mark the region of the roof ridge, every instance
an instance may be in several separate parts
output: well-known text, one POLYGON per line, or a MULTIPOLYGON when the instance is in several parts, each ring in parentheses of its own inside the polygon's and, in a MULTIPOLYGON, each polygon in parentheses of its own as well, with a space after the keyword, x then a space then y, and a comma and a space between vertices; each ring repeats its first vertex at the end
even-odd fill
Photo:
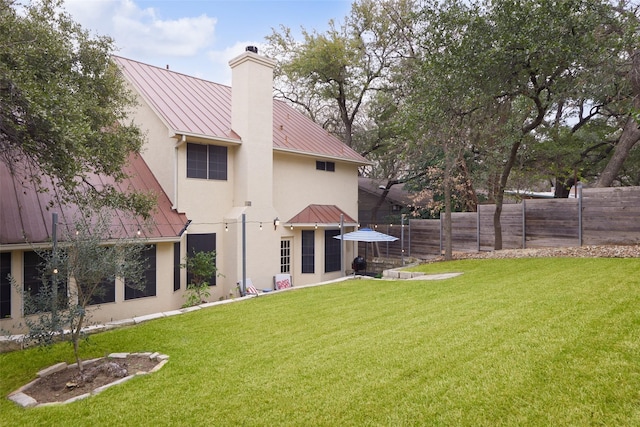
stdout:
POLYGON ((146 63, 138 60, 128 58, 118 55, 111 54, 111 56, 122 60, 139 64, 143 66, 154 68, 164 72, 167 72, 183 76, 188 78, 202 81, 208 83, 220 86, 231 89, 231 85, 228 85, 192 75, 155 65, 146 63))

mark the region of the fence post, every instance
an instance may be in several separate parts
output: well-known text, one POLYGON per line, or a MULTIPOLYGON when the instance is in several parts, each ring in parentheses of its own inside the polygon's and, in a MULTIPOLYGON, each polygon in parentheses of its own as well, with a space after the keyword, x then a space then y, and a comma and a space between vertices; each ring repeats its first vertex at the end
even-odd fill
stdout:
POLYGON ((412 232, 411 227, 411 219, 409 219, 408 226, 408 256, 411 257, 411 236, 412 232))
MULTIPOLYGON (((385 258, 389 259, 389 243, 387 240, 386 245, 386 253, 385 258)), ((388 224, 387 227, 386 234, 390 235, 390 226, 391 228, 393 224, 391 222, 389 226, 388 224)))
POLYGON ((404 258, 404 217, 401 213, 401 263, 403 267, 405 265, 404 258))
POLYGON ((443 223, 442 214, 440 214, 440 234, 439 238, 440 242, 439 254, 437 255, 441 256, 442 255, 443 247, 443 240, 442 242, 443 236, 443 223))
POLYGON ((522 248, 526 250, 526 199, 523 199, 522 202, 522 248))
POLYGON ((477 211, 477 231, 476 235, 477 241, 477 252, 480 252, 481 249, 480 236, 481 238, 480 233, 481 229, 480 228, 480 205, 477 205, 476 209, 477 211))
POLYGON ((582 183, 578 181, 577 185, 578 195, 577 193, 578 199, 578 223, 579 243, 580 248, 583 244, 583 213, 582 209, 583 205, 582 183))

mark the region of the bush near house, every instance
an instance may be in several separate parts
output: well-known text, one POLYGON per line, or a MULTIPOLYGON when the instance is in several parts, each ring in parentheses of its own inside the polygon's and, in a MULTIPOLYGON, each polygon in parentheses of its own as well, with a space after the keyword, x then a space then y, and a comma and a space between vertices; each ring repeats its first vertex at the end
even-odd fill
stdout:
POLYGON ((210 281, 217 275, 216 258, 216 251, 195 251, 194 253, 185 257, 185 262, 181 264, 181 268, 186 268, 190 276, 190 280, 187 286, 187 290, 185 294, 186 301, 182 307, 190 307, 206 302, 210 295, 210 289, 209 291, 210 281))

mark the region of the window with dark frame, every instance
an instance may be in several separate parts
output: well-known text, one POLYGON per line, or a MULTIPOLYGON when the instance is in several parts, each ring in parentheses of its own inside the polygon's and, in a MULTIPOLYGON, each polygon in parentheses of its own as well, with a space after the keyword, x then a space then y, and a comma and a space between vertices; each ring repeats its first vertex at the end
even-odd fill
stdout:
POLYGON ((155 296, 156 294, 156 274, 157 270, 156 259, 156 245, 149 245, 143 252, 143 260, 145 269, 144 278, 143 276, 144 286, 142 289, 135 289, 126 285, 126 277, 124 278, 125 282, 125 300, 128 300, 146 297, 155 296))
POLYGON ((292 240, 288 239, 281 240, 280 259, 280 273, 285 274, 291 274, 291 241, 292 240))
POLYGON ((180 290, 181 286, 180 282, 181 270, 181 264, 180 253, 181 247, 180 242, 175 242, 173 246, 174 260, 174 284, 173 288, 174 292, 180 290))
POLYGON ((32 297, 36 297, 42 285, 40 266, 43 261, 41 257, 34 251, 25 251, 23 254, 23 275, 24 291, 32 297))
POLYGON ((302 273, 315 273, 315 235, 314 230, 302 230, 302 264, 301 269, 302 273))
MULTIPOLYGON (((43 286, 43 264, 45 261, 36 251, 25 251, 23 254, 23 290, 30 298, 36 298, 43 286)), ((63 303, 67 296, 67 279, 58 277, 58 281, 57 292, 60 303, 63 303)), ((46 277, 47 281, 51 281, 51 276, 46 277)), ((31 312, 25 312, 25 314, 34 314, 31 312)))
POLYGON ((316 161, 316 170, 319 170, 333 172, 335 171, 335 162, 323 161, 316 161))
POLYGON ((11 263, 12 259, 11 252, 2 252, 0 255, 0 319, 11 317, 11 282, 9 278, 11 271, 11 263))
POLYGON ((89 305, 95 305, 115 302, 115 278, 104 280, 98 285, 98 288, 90 298, 89 305))
MULTIPOLYGON (((205 234, 187 234, 187 256, 192 256, 196 252, 208 252, 216 250, 216 233, 209 233, 205 234)), ((209 281, 210 286, 216 286, 216 276, 214 275, 209 281)), ((190 283, 192 279, 192 275, 187 269, 187 283, 190 283)))
POLYGON ((214 145, 205 145, 201 144, 187 143, 187 178, 193 178, 215 180, 227 180, 227 167, 228 163, 227 156, 228 152, 227 147, 214 145))
POLYGON ((340 271, 341 269, 341 253, 340 240, 334 238, 334 236, 338 236, 340 234, 339 230, 325 230, 325 273, 329 272, 340 271))

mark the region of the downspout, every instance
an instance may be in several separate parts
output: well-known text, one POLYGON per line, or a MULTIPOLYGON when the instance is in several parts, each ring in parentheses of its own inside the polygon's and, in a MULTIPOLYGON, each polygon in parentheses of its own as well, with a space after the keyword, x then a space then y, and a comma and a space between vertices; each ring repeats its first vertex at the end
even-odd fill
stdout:
POLYGON ((175 144, 174 149, 174 165, 173 170, 174 168, 173 185, 174 185, 173 190, 173 204, 172 209, 178 211, 178 168, 179 164, 178 153, 179 148, 182 144, 186 142, 186 136, 183 134, 180 140, 175 144))

